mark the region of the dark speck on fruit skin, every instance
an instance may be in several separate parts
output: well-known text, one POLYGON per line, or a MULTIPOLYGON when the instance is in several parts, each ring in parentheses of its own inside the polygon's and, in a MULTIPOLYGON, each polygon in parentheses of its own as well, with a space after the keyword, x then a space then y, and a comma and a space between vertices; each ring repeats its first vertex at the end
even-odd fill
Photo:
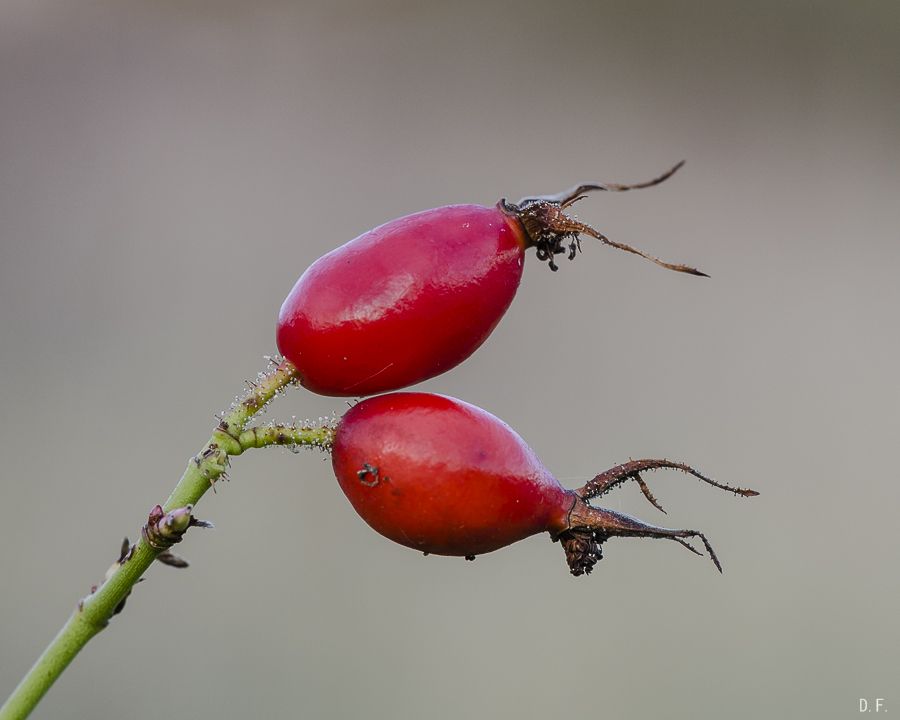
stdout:
POLYGON ((360 470, 357 471, 359 482, 367 487, 374 487, 378 485, 380 480, 379 475, 379 468, 367 462, 365 462, 360 470))

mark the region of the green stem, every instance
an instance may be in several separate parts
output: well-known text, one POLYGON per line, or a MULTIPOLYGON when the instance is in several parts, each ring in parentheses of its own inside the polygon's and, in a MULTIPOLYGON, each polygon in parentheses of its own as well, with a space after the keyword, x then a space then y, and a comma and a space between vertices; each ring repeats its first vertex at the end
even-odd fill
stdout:
MULTIPOLYGON (((184 474, 163 507, 164 512, 194 505, 226 470, 229 456, 242 454, 247 448, 275 445, 330 447, 333 431, 329 428, 298 428, 291 426, 268 426, 245 430, 247 424, 274 396, 296 380, 296 368, 284 360, 274 371, 262 377, 222 420, 201 452, 190 461, 184 474)), ((143 536, 129 553, 112 567, 104 583, 78 604, 76 610, 0 709, 0 720, 19 720, 28 716, 54 682, 91 638, 106 627, 134 586, 160 553, 162 549, 151 547, 143 536)))
POLYGON ((242 432, 238 439, 242 451, 252 448, 261 448, 274 445, 293 447, 319 447, 325 450, 330 450, 334 433, 333 429, 327 426, 313 427, 297 427, 293 425, 274 424, 269 426, 254 427, 242 432))

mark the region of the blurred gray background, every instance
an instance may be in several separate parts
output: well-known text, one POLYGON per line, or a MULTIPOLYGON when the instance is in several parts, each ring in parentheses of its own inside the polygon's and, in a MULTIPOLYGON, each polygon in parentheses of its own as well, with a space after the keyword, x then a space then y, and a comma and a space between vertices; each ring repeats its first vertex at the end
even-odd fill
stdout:
MULTIPOLYGON (((900 426, 900 241, 900 4, 887 2, 254 3, 62 3, 8 0, 0 5, 0 563, 0 697, 6 695, 155 504, 164 499, 221 411, 274 350, 275 313, 299 273, 318 256, 376 224, 427 207, 559 191, 578 181, 643 181, 685 157, 687 168, 659 189, 583 200, 578 214, 611 237, 711 273, 711 281, 681 276, 587 241, 583 255, 553 275, 530 254, 519 296, 490 341, 463 366, 421 387, 475 402, 513 425, 568 487, 632 456, 686 459, 720 480, 761 490, 756 500, 739 500, 671 472, 649 476, 669 515, 663 518, 630 486, 607 498, 607 506, 659 523, 707 530, 725 564, 725 575, 671 543, 619 539, 590 578, 571 579, 559 548, 542 535, 473 562, 417 555, 378 536, 354 515, 322 454, 259 450, 234 461, 233 478, 197 510, 218 529, 192 533, 178 550, 194 563, 187 572, 154 566, 108 630, 94 640, 46 697, 37 718, 240 718, 853 717, 862 698, 884 697, 889 713, 900 712, 897 437, 900 426)), ((318 417, 346 406, 299 390, 277 403, 268 417, 318 417)))

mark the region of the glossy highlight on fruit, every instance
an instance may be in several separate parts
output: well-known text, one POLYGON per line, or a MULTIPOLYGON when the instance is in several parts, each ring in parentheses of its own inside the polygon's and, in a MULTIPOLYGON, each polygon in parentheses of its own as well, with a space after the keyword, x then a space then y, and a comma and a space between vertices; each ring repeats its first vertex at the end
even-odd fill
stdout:
POLYGON ((567 216, 563 211, 592 190, 621 191, 658 184, 675 172, 680 164, 656 179, 635 185, 583 185, 555 196, 526 198, 515 204, 502 199, 496 206, 450 205, 399 218, 369 231, 320 258, 303 273, 282 305, 277 324, 277 341, 280 353, 296 366, 301 384, 315 393, 334 396, 365 396, 400 388, 437 376, 464 361, 486 340, 508 309, 521 281, 526 248, 535 247, 538 258, 555 270, 554 256, 564 253, 572 260, 580 247, 579 234, 587 234, 607 244, 642 256, 669 269, 696 275, 704 275, 690 266, 668 264, 623 244, 611 241, 596 230, 567 216))
POLYGON ((391 540, 424 553, 474 558, 544 531, 562 544, 573 575, 589 573, 601 555, 601 545, 611 537, 649 537, 675 540, 695 552, 684 538, 699 537, 719 570, 721 566, 703 534, 692 530, 674 530, 650 525, 626 515, 586 504, 628 480, 635 480, 650 502, 659 507, 640 474, 659 468, 676 468, 716 487, 748 497, 757 493, 716 483, 684 464, 661 460, 632 461, 605 471, 577 490, 565 490, 522 439, 505 423, 478 407, 450 397, 424 393, 395 393, 366 399, 346 412, 335 431, 332 459, 336 479, 357 512, 374 530, 391 540))

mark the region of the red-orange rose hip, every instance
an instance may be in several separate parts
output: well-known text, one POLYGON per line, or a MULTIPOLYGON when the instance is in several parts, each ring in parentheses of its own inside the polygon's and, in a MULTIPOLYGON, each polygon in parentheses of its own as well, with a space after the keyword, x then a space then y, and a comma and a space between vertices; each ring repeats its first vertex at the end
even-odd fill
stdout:
POLYGON ((438 375, 462 362, 484 342, 510 305, 521 279, 526 239, 516 221, 495 208, 461 205, 438 208, 395 220, 370 231, 319 259, 304 273, 283 304, 276 332, 280 352, 297 366, 302 385, 324 395, 362 396, 405 386, 438 375))
POLYGON ((554 526, 562 532, 572 499, 519 436, 501 421, 477 407, 447 397, 420 393, 396 393, 368 399, 348 411, 337 428, 332 457, 337 479, 356 510, 376 531, 401 544, 430 553, 446 555, 475 555, 492 551, 554 526))
POLYGON ((396 393, 367 399, 347 411, 336 429, 332 454, 335 476, 354 508, 373 529, 393 541, 426 553, 475 557, 544 531, 563 544, 572 573, 578 575, 589 572, 600 556, 600 545, 612 536, 667 538, 686 544, 683 538, 700 537, 718 567, 719 563, 702 533, 689 530, 672 530, 651 525, 622 514, 588 505, 587 501, 628 480, 635 479, 650 501, 657 504, 639 473, 662 467, 679 469, 717 487, 747 496, 757 493, 715 483, 685 465, 662 460, 635 460, 602 473, 576 491, 564 489, 514 430, 488 412, 454 398, 424 393, 396 393))
POLYGON ((324 395, 363 396, 401 388, 445 372, 467 358, 485 341, 509 307, 521 280, 525 249, 535 246, 538 257, 555 269, 554 256, 563 252, 574 258, 581 232, 677 271, 702 274, 690 267, 663 263, 628 246, 613 242, 562 212, 585 193, 594 190, 624 190, 656 184, 672 174, 678 166, 659 178, 639 185, 583 185, 559 196, 525 199, 516 204, 500 201, 496 206, 454 205, 429 210, 391 221, 364 234, 320 258, 301 276, 283 304, 277 323, 277 341, 280 352, 297 367, 300 382, 310 390, 324 395))

